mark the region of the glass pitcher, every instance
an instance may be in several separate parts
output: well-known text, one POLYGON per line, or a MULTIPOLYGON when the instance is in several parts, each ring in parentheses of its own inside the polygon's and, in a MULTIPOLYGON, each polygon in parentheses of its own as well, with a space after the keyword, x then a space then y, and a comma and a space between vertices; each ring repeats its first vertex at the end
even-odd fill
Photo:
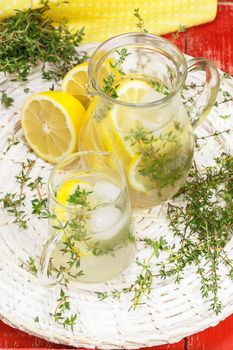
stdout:
POLYGON ((219 87, 219 76, 216 68, 212 63, 203 58, 193 59, 187 62, 180 50, 167 40, 153 35, 141 33, 129 33, 113 37, 99 46, 91 57, 89 67, 89 91, 93 98, 87 112, 87 118, 81 130, 79 149, 84 150, 103 150, 113 152, 120 161, 126 174, 131 201, 134 208, 147 208, 160 204, 173 196, 185 182, 192 164, 194 148, 194 128, 198 126, 208 114, 215 101, 219 87), (197 102, 187 111, 182 102, 181 92, 187 77, 188 72, 202 71, 205 76, 205 82, 197 102))

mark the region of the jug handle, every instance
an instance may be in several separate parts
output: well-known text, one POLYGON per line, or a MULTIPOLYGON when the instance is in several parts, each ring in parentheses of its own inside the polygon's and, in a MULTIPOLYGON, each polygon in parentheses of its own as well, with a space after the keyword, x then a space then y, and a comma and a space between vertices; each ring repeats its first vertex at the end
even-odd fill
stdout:
POLYGON ((203 91, 201 93, 199 98, 196 103, 191 106, 189 110, 189 114, 191 121, 193 127, 195 128, 201 124, 207 116, 215 102, 219 89, 220 84, 220 80, 218 71, 214 64, 206 59, 202 58, 196 58, 188 61, 187 63, 188 69, 188 73, 200 71, 205 73, 205 82, 203 87, 203 91))

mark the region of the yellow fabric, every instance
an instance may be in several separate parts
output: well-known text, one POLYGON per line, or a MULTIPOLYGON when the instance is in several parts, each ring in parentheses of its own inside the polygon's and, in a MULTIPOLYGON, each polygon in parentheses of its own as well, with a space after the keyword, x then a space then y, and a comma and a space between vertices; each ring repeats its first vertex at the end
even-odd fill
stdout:
MULTIPOLYGON (((66 18, 70 29, 74 28, 77 29, 83 26, 85 27, 85 42, 97 42, 102 41, 114 35, 131 31, 138 31, 136 24, 136 19, 133 14, 135 8, 139 7, 141 15, 149 32, 156 34, 163 34, 178 30, 180 25, 184 25, 188 27, 211 21, 215 18, 217 10, 217 0, 114 0, 69 0, 68 4, 59 0, 50 0, 51 9, 48 14, 56 21, 66 18)), ((18 9, 23 10, 30 7, 33 2, 33 7, 38 7, 41 0, 0 0, 0 19, 12 15, 14 9, 18 9)))

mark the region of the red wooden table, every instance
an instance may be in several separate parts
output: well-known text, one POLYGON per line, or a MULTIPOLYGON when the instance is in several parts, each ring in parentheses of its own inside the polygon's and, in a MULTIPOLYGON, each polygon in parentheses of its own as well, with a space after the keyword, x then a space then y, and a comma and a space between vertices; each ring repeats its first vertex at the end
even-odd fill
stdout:
MULTIPOLYGON (((175 40, 175 44, 184 52, 190 55, 198 57, 205 57, 213 61, 221 69, 233 75, 233 0, 218 1, 218 13, 216 19, 211 23, 192 28, 181 34, 175 40)), ((149 348, 146 350, 226 350, 233 349, 233 315, 232 315, 215 327, 206 330, 197 334, 188 337, 178 343, 171 345, 166 345, 149 348)), ((67 349, 71 347, 53 344, 14 329, 6 325, 0 321, 0 349, 21 348, 27 349, 32 348, 40 348, 67 349)), ((166 35, 167 38, 174 40, 173 35, 166 35)))

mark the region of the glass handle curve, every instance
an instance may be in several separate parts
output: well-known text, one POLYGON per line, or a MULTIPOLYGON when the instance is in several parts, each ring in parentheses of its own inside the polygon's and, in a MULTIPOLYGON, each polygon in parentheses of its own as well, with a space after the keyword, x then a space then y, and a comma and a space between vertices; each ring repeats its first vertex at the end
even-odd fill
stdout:
POLYGON ((189 110, 189 114, 191 119, 192 126, 195 128, 201 124, 207 116, 215 102, 219 89, 220 84, 220 80, 219 76, 218 71, 214 64, 206 59, 201 58, 190 59, 187 63, 188 67, 188 73, 200 71, 205 73, 205 82, 203 87, 203 91, 202 91, 198 100, 192 106, 189 110))

